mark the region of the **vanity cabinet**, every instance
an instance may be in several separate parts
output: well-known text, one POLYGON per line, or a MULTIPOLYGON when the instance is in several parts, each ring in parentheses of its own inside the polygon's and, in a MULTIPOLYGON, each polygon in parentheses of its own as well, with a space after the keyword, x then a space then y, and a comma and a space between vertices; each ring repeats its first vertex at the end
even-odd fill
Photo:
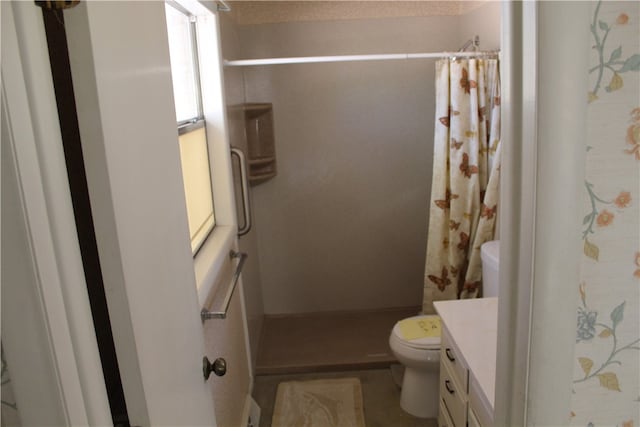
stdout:
POLYGON ((442 324, 441 352, 440 357, 439 409, 438 423, 439 427, 492 427, 493 421, 497 332, 497 298, 483 298, 474 300, 443 301, 435 303, 436 309, 441 318, 442 324))
POLYGON ((466 426, 467 422, 468 396, 468 369, 460 355, 448 331, 444 330, 442 336, 441 342, 440 369, 440 378, 439 391, 441 406, 446 412, 445 417, 451 418, 451 427, 466 426))
POLYGON ((482 425, 478 419, 477 415, 475 415, 475 411, 470 407, 468 409, 468 421, 467 423, 468 427, 481 427, 482 425))
POLYGON ((444 405, 444 401, 440 398, 440 402, 438 418, 438 426, 441 427, 451 427, 454 425, 453 422, 450 417, 448 411, 444 405))

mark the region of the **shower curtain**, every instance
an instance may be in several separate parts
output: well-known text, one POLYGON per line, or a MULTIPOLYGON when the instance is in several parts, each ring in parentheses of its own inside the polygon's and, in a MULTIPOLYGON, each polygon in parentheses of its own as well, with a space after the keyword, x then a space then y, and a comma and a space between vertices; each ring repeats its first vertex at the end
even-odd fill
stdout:
POLYGON ((494 238, 497 213, 500 164, 500 95, 498 61, 493 59, 447 59, 436 62, 436 118, 434 138, 434 158, 424 286, 423 313, 434 313, 433 301, 463 298, 473 298, 482 294, 482 283, 480 248, 481 244, 494 238))

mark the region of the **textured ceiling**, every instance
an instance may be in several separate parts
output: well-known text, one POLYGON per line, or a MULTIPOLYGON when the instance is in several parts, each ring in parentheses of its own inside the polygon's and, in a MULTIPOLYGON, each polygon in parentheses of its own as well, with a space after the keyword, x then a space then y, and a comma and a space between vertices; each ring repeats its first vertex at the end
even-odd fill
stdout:
POLYGON ((302 1, 230 1, 233 17, 238 24, 245 25, 284 22, 307 21, 318 21, 398 17, 462 15, 482 5, 488 0, 442 1, 358 1, 336 0, 326 1, 310 0, 302 1))

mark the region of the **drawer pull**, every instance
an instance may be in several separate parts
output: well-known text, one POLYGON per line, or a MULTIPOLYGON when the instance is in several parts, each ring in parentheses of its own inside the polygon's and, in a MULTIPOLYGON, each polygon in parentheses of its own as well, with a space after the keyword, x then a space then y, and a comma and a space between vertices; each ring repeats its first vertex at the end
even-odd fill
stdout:
POLYGON ((450 382, 449 380, 445 380, 445 387, 447 391, 451 394, 454 394, 455 392, 455 390, 450 388, 450 382))
POLYGON ((450 348, 446 348, 445 352, 448 359, 452 362, 456 361, 455 360, 455 357, 453 356, 450 348))

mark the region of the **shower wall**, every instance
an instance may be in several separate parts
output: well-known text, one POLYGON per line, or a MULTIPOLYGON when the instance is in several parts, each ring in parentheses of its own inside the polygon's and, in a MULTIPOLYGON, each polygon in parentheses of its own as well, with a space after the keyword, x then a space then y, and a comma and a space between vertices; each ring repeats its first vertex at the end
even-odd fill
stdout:
MULTIPOLYGON (((417 306, 421 300, 431 175, 434 110, 433 60, 283 65, 244 69, 246 102, 273 102, 274 110, 278 174, 274 179, 253 188, 254 212, 264 307, 266 314, 369 309, 388 307, 417 306)), ((440 16, 320 22, 298 22, 237 26, 242 58, 440 51, 455 50, 474 33, 472 28, 460 28, 461 16, 440 16)), ((499 35, 499 15, 493 30, 499 35)))
POLYGON ((476 35, 480 36, 480 46, 481 50, 496 50, 500 49, 501 7, 501 1, 487 1, 484 5, 469 12, 459 17, 460 21, 458 28, 458 40, 460 47, 470 38, 476 35))
MULTIPOLYGON (((249 233, 239 238, 238 245, 241 252, 246 252, 249 256, 244 266, 242 277, 242 284, 244 296, 252 366, 255 366, 257 354, 255 350, 258 346, 264 312, 258 259, 257 234, 255 227, 249 233)), ((244 111, 241 107, 244 102, 244 77, 242 68, 225 67, 224 71, 225 101, 227 108, 227 120, 229 135, 229 144, 240 149, 248 153, 245 132, 245 124, 244 111)), ((227 58, 238 57, 239 45, 237 26, 229 14, 221 13, 219 17, 222 57, 227 58)), ((232 156, 234 175, 234 182, 236 205, 236 211, 238 215, 238 223, 243 224, 243 209, 239 166, 232 156)), ((237 332, 241 335, 241 331, 237 332)))

